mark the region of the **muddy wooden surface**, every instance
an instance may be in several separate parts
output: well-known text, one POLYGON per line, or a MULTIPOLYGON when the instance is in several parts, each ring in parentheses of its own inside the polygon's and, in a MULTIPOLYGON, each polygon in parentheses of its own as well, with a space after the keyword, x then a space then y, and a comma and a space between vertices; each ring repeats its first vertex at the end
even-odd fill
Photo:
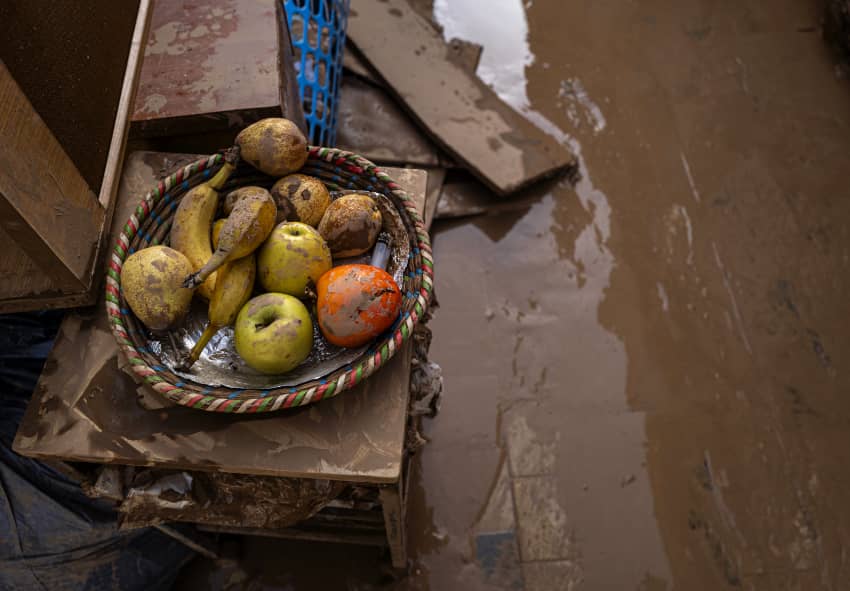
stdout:
POLYGON ((473 172, 498 193, 506 194, 573 165, 575 161, 570 150, 539 129, 502 101, 487 85, 452 58, 452 51, 432 25, 401 0, 362 0, 351 10, 347 33, 356 47, 393 90, 413 115, 451 155, 468 165, 473 172))
POLYGON ((31 301, 40 297, 74 296, 87 292, 90 285, 106 213, 89 185, 45 122, 33 109, 27 97, 4 64, 0 61, 0 181, 0 225, 3 229, 1 239, 14 242, 15 246, 2 252, 10 271, 0 288, 0 310, 8 312, 18 309, 21 302, 28 301, 31 309, 39 307, 31 301), (35 279, 19 273, 32 272, 37 267, 35 279), (45 277, 51 286, 45 290, 45 277))
POLYGON ((307 554, 299 544, 247 540, 239 562, 217 565, 177 590, 198 588, 198 582, 236 573, 248 588, 313 589, 595 591, 846 591, 850 577, 850 396, 848 305, 850 294, 850 80, 836 76, 836 58, 819 33, 824 3, 810 0, 710 3, 700 0, 621 2, 505 1, 439 0, 437 20, 449 34, 485 45, 478 71, 505 98, 581 155, 581 182, 533 188, 518 208, 434 224, 436 292, 441 304, 432 321, 431 359, 442 366, 445 387, 439 416, 423 423, 429 442, 413 459, 407 527, 412 566, 409 577, 387 583, 378 551, 324 545, 307 554))
POLYGON ((440 153, 436 146, 426 134, 422 132, 390 95, 385 90, 351 75, 345 75, 341 84, 338 116, 337 147, 358 153, 375 162, 401 164, 407 163, 418 166, 431 167, 440 165, 440 153))
POLYGON ((123 0, 119 3, 112 0, 33 2, 26 0, 4 0, 0 5, 0 22, 4 28, 0 40, 0 59, 12 73, 34 107, 94 192, 99 192, 107 161, 137 14, 139 0, 123 0))
MULTIPOLYGON (((16 437, 16 452, 32 457, 270 475, 394 483, 399 476, 408 401, 410 346, 404 346, 386 366, 359 387, 319 404, 266 416, 242 417, 201 412, 172 405, 150 411, 139 405, 139 385, 118 367, 117 347, 110 332, 102 300, 94 307, 69 314, 65 319, 16 437)), ((155 180, 196 157, 135 151, 128 157, 113 223, 113 235, 155 180)), ((408 169, 387 169, 395 180, 415 194, 424 210, 425 172, 408 169)))
POLYGON ((217 0, 199 3, 186 0, 160 0, 155 3, 133 116, 134 130, 147 135, 201 131, 215 127, 237 125, 250 120, 279 113, 279 82, 277 60, 277 33, 274 3, 245 0, 217 0))

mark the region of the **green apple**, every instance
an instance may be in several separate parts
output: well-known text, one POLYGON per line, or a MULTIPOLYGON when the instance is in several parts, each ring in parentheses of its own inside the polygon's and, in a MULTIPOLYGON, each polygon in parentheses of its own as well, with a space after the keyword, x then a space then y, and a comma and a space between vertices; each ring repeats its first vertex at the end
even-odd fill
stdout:
POLYGON ((282 222, 276 226, 269 237, 260 249, 257 263, 259 281, 267 291, 289 294, 298 297, 304 297, 306 287, 311 283, 315 284, 324 273, 332 268, 332 256, 327 244, 317 230, 308 225, 298 222, 282 222))
POLYGON ((234 325, 234 344, 238 353, 250 367, 267 374, 275 374, 284 373, 298 366, 310 353, 313 342, 313 330, 311 317, 305 305, 295 297, 280 293, 266 293, 250 300, 241 308, 234 325))

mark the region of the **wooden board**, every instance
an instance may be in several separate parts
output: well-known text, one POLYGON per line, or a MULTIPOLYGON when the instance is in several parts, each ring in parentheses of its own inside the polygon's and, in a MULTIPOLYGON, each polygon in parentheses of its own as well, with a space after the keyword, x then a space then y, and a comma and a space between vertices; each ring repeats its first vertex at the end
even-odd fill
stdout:
POLYGON ((278 74, 277 28, 274 2, 250 0, 213 0, 206 2, 187 0, 161 0, 155 3, 143 61, 138 94, 132 116, 134 134, 145 136, 174 135, 196 133, 223 128, 240 128, 262 117, 280 115, 280 82, 278 74))
MULTIPOLYGON (((118 368, 117 346, 109 329, 102 299, 95 307, 67 314, 15 439, 14 449, 23 455, 40 458, 234 472, 252 474, 386 483, 397 482, 401 470, 407 411, 411 350, 409 342, 376 374, 355 389, 316 405, 274 414, 247 417, 206 413, 173 405, 149 411, 137 403, 137 383, 118 368)), ((128 156, 113 225, 113 236, 145 192, 164 174, 194 157, 138 152, 128 156)), ((421 212, 424 205, 425 172, 416 170, 388 169, 389 174, 404 187, 414 190, 421 212)))
POLYGON ((567 149, 501 101, 489 87, 450 58, 450 50, 434 28, 402 0, 359 0, 351 12, 348 24, 348 36, 362 55, 390 86, 411 113, 450 154, 467 165, 473 173, 499 194, 505 195, 537 180, 574 166, 575 158, 567 149))
POLYGON ((378 163, 407 164, 424 167, 440 166, 440 153, 434 144, 384 90, 353 76, 344 75, 340 93, 340 101, 338 114, 337 147, 352 151, 378 163))
POLYGON ((140 0, 85 0, 53 0, 49 2, 26 0, 3 0, 0 4, 0 20, 3 30, 0 40, 0 57, 31 103, 95 193, 99 193, 111 148, 114 124, 118 115, 132 39, 141 5, 140 0))
MULTIPOLYGON (((483 49, 481 45, 458 39, 452 39, 449 43, 452 58, 465 69, 474 74, 477 68, 483 49)), ((386 87, 384 81, 371 68, 356 51, 345 50, 343 58, 343 65, 346 70, 359 78, 382 88, 386 87)))
POLYGON ((425 220, 426 228, 430 229, 438 207, 447 171, 443 168, 436 168, 428 170, 428 179, 426 191, 425 220))
POLYGON ((50 277, 41 271, 8 233, 0 226, 0 254, 0 276, 8 279, 0 282, 0 300, 5 303, 29 296, 36 298, 55 295, 57 289, 50 277))
POLYGON ((105 213, 91 189, 45 123, 36 113, 7 68, 0 61, 0 222, 6 232, 54 282, 56 291, 67 293, 81 291, 87 286, 105 213))
MULTIPOLYGON (((0 224, 4 229, 0 236, 0 267, 6 280, 0 288, 0 309, 1 313, 89 304, 97 297, 91 291, 98 285, 102 237, 110 220, 126 143, 129 107, 133 99, 140 61, 140 49, 149 19, 149 0, 139 0, 133 28, 127 40, 128 51, 116 105, 104 106, 96 100, 91 104, 103 109, 100 116, 111 126, 105 164, 97 181, 98 197, 68 154, 74 154, 74 134, 65 133, 63 145, 33 108, 32 103, 0 61, 0 224)), ((73 82, 55 91, 69 100, 61 106, 69 120, 80 124, 88 114, 89 104, 78 113, 71 110, 79 107, 69 97, 81 91, 73 82)), ((24 77, 39 104, 49 107, 57 96, 43 97, 31 78, 24 77)), ((26 9, 15 13, 15 19, 32 19, 40 13, 26 9)), ((93 128, 88 146, 95 148, 101 140, 98 129, 93 128)), ((84 160, 86 166, 98 161, 97 149, 93 149, 84 160)), ((52 15, 39 25, 48 29, 55 25, 52 15)), ((72 39, 81 33, 76 31, 61 38, 72 39)), ((73 78, 75 64, 64 73, 73 78)), ((109 35, 123 30, 117 23, 109 35)), ((103 18, 113 18, 108 11, 103 18)))

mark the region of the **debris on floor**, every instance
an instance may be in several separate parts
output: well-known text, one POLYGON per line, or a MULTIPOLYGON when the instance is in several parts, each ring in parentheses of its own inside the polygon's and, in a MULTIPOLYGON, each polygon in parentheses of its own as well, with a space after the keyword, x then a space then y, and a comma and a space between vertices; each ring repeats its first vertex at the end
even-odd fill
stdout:
POLYGON ((436 140, 498 194, 507 195, 540 179, 575 167, 575 158, 569 149, 541 130, 504 102, 476 76, 450 59, 452 51, 431 24, 417 14, 402 0, 361 0, 350 16, 348 34, 353 44, 412 114, 436 140))

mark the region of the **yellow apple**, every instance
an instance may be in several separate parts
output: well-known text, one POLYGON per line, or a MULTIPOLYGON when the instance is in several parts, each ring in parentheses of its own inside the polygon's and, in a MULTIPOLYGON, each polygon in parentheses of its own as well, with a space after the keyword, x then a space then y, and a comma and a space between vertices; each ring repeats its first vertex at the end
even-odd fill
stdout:
POLYGON ((317 230, 308 225, 298 222, 283 222, 276 226, 260 250, 257 262, 258 276, 261 285, 268 291, 288 294, 298 297, 304 297, 306 287, 311 283, 315 284, 322 275, 332 267, 332 259, 330 249, 317 230))
POLYGON ((313 340, 313 330, 311 317, 305 305, 295 297, 280 293, 265 293, 250 300, 241 308, 234 325, 234 343, 237 352, 251 368, 266 374, 277 374, 284 373, 294 368, 307 358, 312 348, 313 340))

